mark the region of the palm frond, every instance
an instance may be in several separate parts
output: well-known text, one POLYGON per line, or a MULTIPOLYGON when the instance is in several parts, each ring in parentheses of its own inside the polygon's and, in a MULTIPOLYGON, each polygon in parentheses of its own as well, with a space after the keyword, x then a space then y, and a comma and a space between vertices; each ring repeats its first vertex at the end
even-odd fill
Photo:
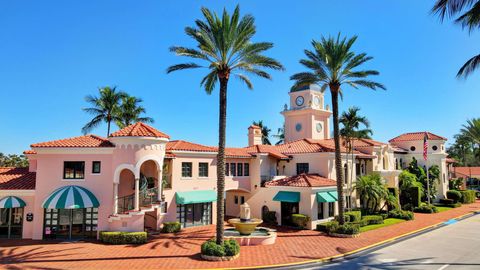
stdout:
POLYGON ((386 88, 383 84, 372 81, 364 80, 353 80, 355 81, 351 81, 351 83, 372 89, 372 90, 376 90, 378 88, 385 90, 386 90, 386 88))
POLYGON ((199 68, 203 67, 195 63, 185 63, 183 64, 179 64, 171 66, 167 69, 167 73, 170 73, 174 71, 186 69, 199 68))
POLYGON ((437 1, 434 5, 431 11, 432 14, 439 16, 439 17, 442 21, 446 18, 448 18, 452 17, 466 9, 472 6, 477 0, 437 0, 437 1))
POLYGON ((253 85, 247 76, 246 76, 242 74, 234 74, 234 76, 247 85, 248 89, 252 90, 253 89, 253 85))
POLYGON ((468 28, 468 31, 471 32, 475 29, 479 27, 480 27, 480 2, 477 0, 477 3, 474 4, 472 8, 456 19, 455 22, 459 24, 464 28, 468 28))
POLYGON ((218 75, 215 69, 203 78, 200 84, 205 90, 208 94, 210 94, 212 93, 217 81, 217 77, 218 75))
POLYGON ((467 77, 473 72, 480 67, 480 54, 478 55, 477 55, 468 60, 460 69, 457 74, 457 78, 465 78, 467 77))

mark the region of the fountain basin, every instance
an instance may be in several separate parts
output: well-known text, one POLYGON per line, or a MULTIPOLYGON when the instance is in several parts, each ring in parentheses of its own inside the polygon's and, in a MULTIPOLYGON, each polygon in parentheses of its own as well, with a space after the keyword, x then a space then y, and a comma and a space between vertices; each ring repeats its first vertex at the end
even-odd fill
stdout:
POLYGON ((229 219, 228 222, 229 223, 234 226, 237 231, 242 235, 248 235, 252 234, 255 230, 256 227, 263 222, 263 220, 254 218, 253 219, 243 220, 239 218, 232 218, 234 219, 229 219))
POLYGON ((275 243, 276 237, 277 235, 275 231, 271 229, 262 227, 258 227, 249 235, 244 235, 240 234, 240 232, 233 228, 225 228, 224 235, 225 239, 234 239, 242 246, 266 245, 270 245, 275 243))

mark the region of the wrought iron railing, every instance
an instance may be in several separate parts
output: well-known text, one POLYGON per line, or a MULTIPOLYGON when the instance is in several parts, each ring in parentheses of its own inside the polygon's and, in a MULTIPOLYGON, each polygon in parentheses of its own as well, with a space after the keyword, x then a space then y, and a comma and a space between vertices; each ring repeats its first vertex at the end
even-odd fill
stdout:
POLYGON ((125 196, 117 198, 118 213, 124 213, 134 209, 135 205, 134 201, 135 199, 135 194, 125 196))
POLYGON ((140 206, 147 206, 158 202, 158 189, 157 187, 153 187, 153 188, 141 190, 140 193, 140 206))

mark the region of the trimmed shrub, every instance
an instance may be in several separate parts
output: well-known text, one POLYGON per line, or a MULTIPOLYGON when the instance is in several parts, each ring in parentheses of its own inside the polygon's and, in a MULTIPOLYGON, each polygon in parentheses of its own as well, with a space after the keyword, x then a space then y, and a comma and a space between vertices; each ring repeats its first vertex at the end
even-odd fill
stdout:
MULTIPOLYGON (((350 216, 345 214, 344 216, 344 220, 345 222, 349 222, 351 221, 350 216)), ((334 217, 335 222, 336 221, 339 221, 339 217, 338 215, 334 217)))
POLYGON ((120 244, 142 244, 147 242, 147 233, 145 232, 109 232, 103 231, 99 233, 99 240, 105 243, 117 245, 120 244))
POLYGON ((268 224, 277 225, 277 221, 276 212, 274 211, 267 211, 269 212, 265 212, 262 216, 263 221, 268 224))
POLYGON ((384 222, 382 216, 378 215, 372 215, 368 216, 365 216, 361 219, 364 220, 368 225, 375 224, 383 224, 384 222))
POLYGON ((450 205, 455 203, 456 202, 452 199, 440 199, 439 202, 439 204, 446 205, 450 205))
POLYGON ((467 204, 474 203, 476 199, 476 192, 473 190, 461 190, 460 192, 462 196, 460 203, 467 204))
MULTIPOLYGON (((361 220, 362 215, 361 211, 348 211, 344 213, 346 218, 348 215, 349 219, 348 222, 356 222, 361 220)), ((346 220, 345 220, 346 222, 348 221, 346 220)))
POLYGON ((420 206, 421 202, 422 195, 420 187, 411 187, 408 192, 411 199, 411 203, 413 208, 416 207, 420 206))
POLYGON ((384 220, 388 218, 388 213, 381 213, 379 215, 383 218, 381 219, 385 219, 384 220))
POLYGON ((329 233, 335 230, 339 225, 340 224, 336 221, 328 221, 330 222, 326 222, 317 224, 316 229, 317 230, 322 232, 329 233))
POLYGON ((408 203, 402 206, 402 210, 411 211, 412 211, 414 207, 413 206, 412 204, 408 203))
POLYGON ((360 233, 360 226, 351 224, 345 224, 343 225, 339 225, 333 232, 333 233, 342 234, 352 235, 360 233))
POLYGON ((462 198, 462 195, 460 191, 456 190, 448 190, 446 193, 447 198, 452 200, 455 202, 453 203, 460 202, 461 202, 462 198))
POLYGON ((414 215, 413 212, 409 211, 401 210, 393 210, 389 212, 389 217, 391 218, 395 218, 407 220, 412 220, 414 219, 414 215))
POLYGON ((201 254, 209 256, 223 257, 224 256, 233 256, 237 255, 240 251, 240 247, 237 241, 233 240, 234 239, 226 240, 224 241, 223 245, 220 245, 216 244, 215 239, 210 239, 202 244, 201 247, 201 254))
POLYGON ((302 228, 306 228, 308 224, 311 220, 309 216, 301 214, 292 214, 292 221, 297 227, 302 228))
POLYGON ((438 209, 433 205, 423 204, 421 206, 417 207, 414 208, 414 212, 421 213, 438 213, 438 209))
POLYGON ((173 222, 164 222, 163 225, 161 232, 164 233, 176 233, 180 231, 181 229, 181 223, 177 221, 173 222))
POLYGON ((361 227, 367 226, 368 225, 368 221, 363 219, 362 220, 354 222, 348 222, 345 224, 357 225, 361 227))

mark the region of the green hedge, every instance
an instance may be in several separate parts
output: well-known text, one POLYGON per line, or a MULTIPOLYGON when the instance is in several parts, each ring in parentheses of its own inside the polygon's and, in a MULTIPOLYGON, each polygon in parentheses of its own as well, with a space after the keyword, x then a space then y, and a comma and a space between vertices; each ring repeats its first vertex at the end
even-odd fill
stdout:
POLYGON ((460 191, 456 190, 448 190, 446 193, 447 198, 453 200, 454 202, 454 203, 463 201, 462 200, 462 195, 460 191))
POLYGON ((216 244, 215 239, 210 239, 202 244, 201 247, 201 254, 209 256, 215 256, 219 257, 228 256, 234 256, 240 253, 240 246, 237 241, 233 240, 234 239, 224 241, 223 245, 220 245, 216 244))
POLYGON ((440 199, 439 202, 439 204, 446 205, 454 204, 456 202, 452 199, 440 199))
POLYGON ((316 229, 317 230, 322 232, 329 233, 335 230, 339 225, 340 224, 336 221, 328 221, 330 222, 326 222, 317 224, 316 229))
POLYGON ((434 204, 435 206, 444 207, 457 208, 463 205, 459 202, 451 204, 446 204, 438 203, 434 204))
POLYGON ((400 201, 400 193, 398 188, 394 187, 389 187, 388 190, 390 194, 394 195, 398 203, 395 207, 394 205, 388 205, 389 210, 393 210, 397 206, 398 207, 398 204, 400 201))
POLYGON ((389 212, 389 218, 395 218, 407 220, 412 220, 414 219, 414 215, 413 212, 409 211, 401 210, 393 210, 389 212))
POLYGON ((176 233, 180 231, 181 229, 181 223, 177 221, 173 222, 164 222, 163 225, 161 232, 164 233, 176 233))
POLYGON ((332 231, 333 233, 342 234, 352 235, 360 233, 360 226, 351 224, 343 224, 345 225, 340 225, 333 231, 332 231))
POLYGON ((363 220, 352 222, 348 222, 345 224, 357 225, 361 227, 367 226, 368 224, 368 220, 362 219, 363 220))
POLYGON ((110 244, 141 244, 146 243, 147 239, 147 233, 145 232, 109 232, 104 231, 100 232, 99 237, 100 241, 110 244))
POLYGON ((361 220, 362 216, 362 215, 361 211, 348 211, 344 213, 346 218, 347 215, 349 218, 348 222, 356 222, 361 220))
MULTIPOLYGON (((344 217, 344 222, 350 222, 350 218, 351 218, 350 216, 345 214, 344 217)), ((339 221, 339 217, 338 215, 334 217, 335 222, 336 221, 339 221)))
POLYGON ((438 213, 438 209, 433 205, 423 204, 421 206, 417 207, 414 208, 414 212, 421 213, 438 213))
POLYGON ((422 195, 420 189, 420 187, 411 187, 409 190, 409 196, 411 200, 410 202, 414 208, 420 206, 421 202, 422 195))
POLYGON ((311 220, 309 216, 301 214, 292 214, 292 221, 297 227, 302 228, 306 228, 308 224, 311 220))
POLYGON ((367 222, 367 225, 378 224, 383 224, 384 222, 383 217, 379 215, 368 215, 370 216, 365 216, 361 219, 367 222))
POLYGON ((276 211, 269 211, 264 213, 263 212, 262 217, 263 221, 268 224, 277 225, 276 211))
POLYGON ((460 192, 462 196, 461 199, 461 203, 466 204, 474 203, 476 200, 476 192, 473 190, 461 190, 460 192))

